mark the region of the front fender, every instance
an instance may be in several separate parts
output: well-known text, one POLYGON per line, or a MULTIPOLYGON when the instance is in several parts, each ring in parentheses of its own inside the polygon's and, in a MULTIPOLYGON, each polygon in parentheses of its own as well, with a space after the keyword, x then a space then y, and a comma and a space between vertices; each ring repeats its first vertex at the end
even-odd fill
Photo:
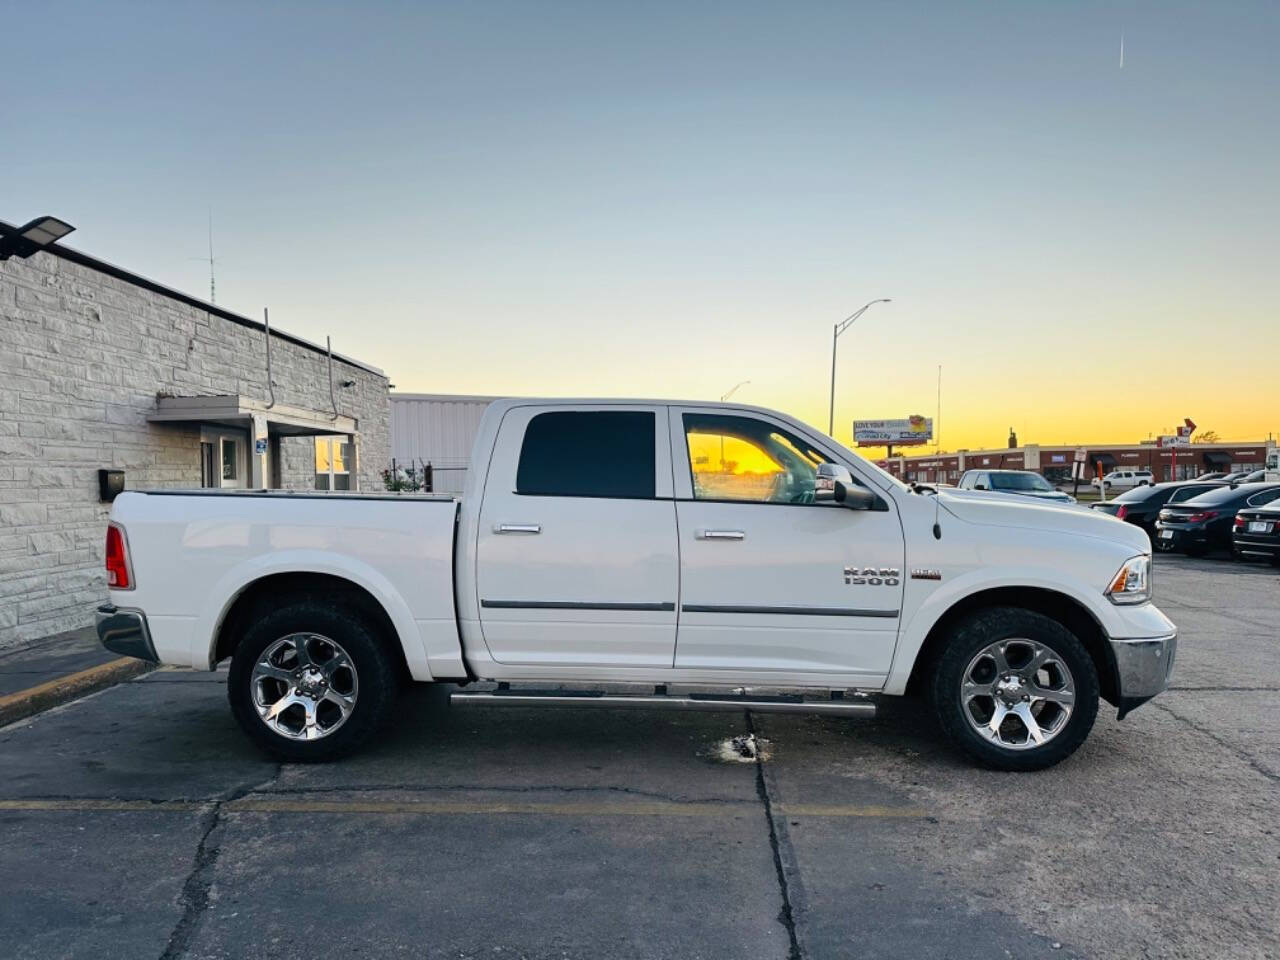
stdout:
POLYGON ((1082 578, 1065 573, 1061 568, 1010 566, 974 568, 944 582, 908 580, 906 609, 916 610, 900 629, 892 664, 883 692, 896 695, 903 694, 921 648, 933 627, 958 603, 978 593, 999 588, 1034 588, 1065 596, 1076 602, 1090 614, 1108 637, 1128 635, 1123 609, 1109 602, 1102 592, 1103 584, 1085 582, 1082 578))

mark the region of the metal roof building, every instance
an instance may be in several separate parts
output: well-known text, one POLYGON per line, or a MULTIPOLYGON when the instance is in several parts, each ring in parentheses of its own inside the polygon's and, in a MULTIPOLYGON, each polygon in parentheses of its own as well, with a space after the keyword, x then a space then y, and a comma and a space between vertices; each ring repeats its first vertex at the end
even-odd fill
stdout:
POLYGON ((436 492, 459 494, 463 491, 473 443, 483 412, 492 401, 501 398, 488 396, 448 395, 392 392, 390 396, 391 428, 391 450, 395 469, 421 471, 428 463, 432 468, 432 489, 436 492))

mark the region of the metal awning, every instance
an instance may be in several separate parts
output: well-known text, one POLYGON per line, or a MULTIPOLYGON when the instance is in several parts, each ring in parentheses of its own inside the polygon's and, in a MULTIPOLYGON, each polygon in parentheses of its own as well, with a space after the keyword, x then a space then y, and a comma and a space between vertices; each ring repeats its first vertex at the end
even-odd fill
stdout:
POLYGON ((1218 466, 1230 466, 1232 462, 1230 454, 1219 451, 1205 451, 1202 455, 1204 461, 1207 465, 1218 466))
POLYGON ((1092 461, 1105 467, 1114 467, 1118 464, 1113 454, 1102 452, 1104 453, 1096 453, 1089 455, 1092 461))
POLYGON ((259 417, 266 422, 268 433, 274 436, 314 436, 334 434, 355 435, 358 421, 352 417, 277 403, 272 406, 242 395, 218 395, 214 396, 171 397, 157 398, 157 410, 146 418, 150 422, 218 425, 242 429, 259 417))

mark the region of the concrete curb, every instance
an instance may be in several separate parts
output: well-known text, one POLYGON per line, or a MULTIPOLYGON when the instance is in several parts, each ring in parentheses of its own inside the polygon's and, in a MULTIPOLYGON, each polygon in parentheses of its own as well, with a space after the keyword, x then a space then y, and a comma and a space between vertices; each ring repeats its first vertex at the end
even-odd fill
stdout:
POLYGON ((6 725, 145 673, 155 668, 155 664, 129 657, 123 657, 104 664, 64 676, 0 698, 0 726, 6 725))

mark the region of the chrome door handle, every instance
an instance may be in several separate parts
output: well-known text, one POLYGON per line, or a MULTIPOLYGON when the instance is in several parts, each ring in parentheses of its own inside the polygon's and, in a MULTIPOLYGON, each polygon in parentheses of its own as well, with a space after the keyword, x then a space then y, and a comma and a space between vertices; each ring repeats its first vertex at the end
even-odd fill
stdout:
POLYGON ((493 528, 494 534, 540 534, 542 525, 534 523, 498 523, 493 528))
POLYGON ((700 529, 695 531, 695 538, 703 540, 727 540, 740 541, 745 539, 745 532, 740 530, 726 530, 700 529))

